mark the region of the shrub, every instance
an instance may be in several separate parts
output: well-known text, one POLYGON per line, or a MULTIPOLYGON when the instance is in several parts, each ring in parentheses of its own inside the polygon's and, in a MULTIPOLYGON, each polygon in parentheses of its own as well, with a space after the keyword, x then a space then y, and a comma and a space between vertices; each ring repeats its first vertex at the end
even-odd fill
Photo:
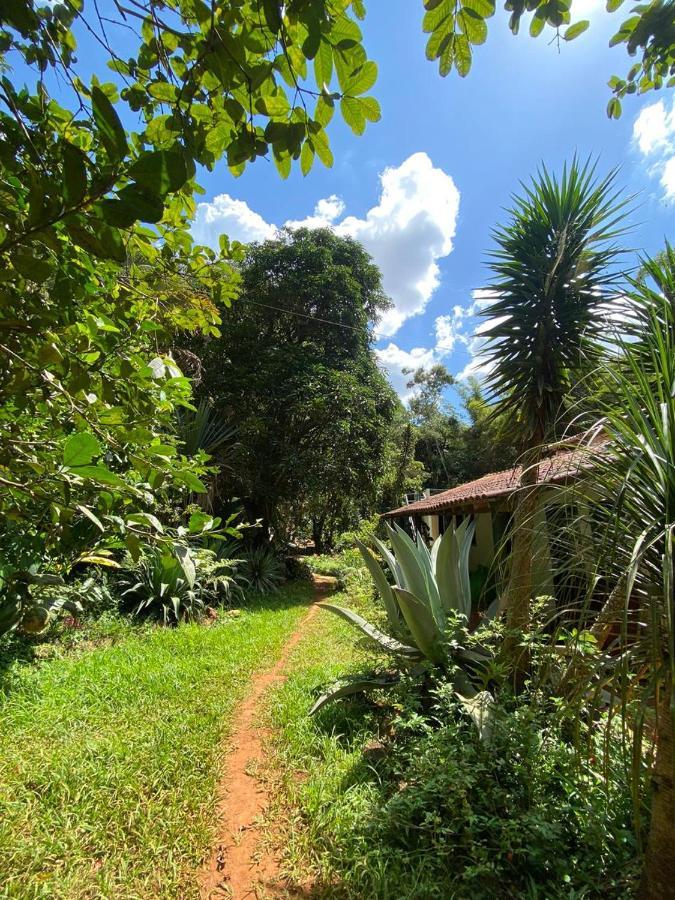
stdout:
POLYGON ((242 563, 238 573, 244 584, 252 590, 261 593, 267 593, 276 591, 285 579, 285 570, 284 563, 272 547, 255 547, 242 554, 242 563))
POLYGON ((151 547, 137 565, 121 580, 122 598, 130 607, 132 614, 139 616, 148 616, 160 619, 166 624, 192 620, 202 614, 205 605, 202 594, 202 585, 197 581, 195 564, 188 549, 177 545, 171 549, 164 547, 151 547))

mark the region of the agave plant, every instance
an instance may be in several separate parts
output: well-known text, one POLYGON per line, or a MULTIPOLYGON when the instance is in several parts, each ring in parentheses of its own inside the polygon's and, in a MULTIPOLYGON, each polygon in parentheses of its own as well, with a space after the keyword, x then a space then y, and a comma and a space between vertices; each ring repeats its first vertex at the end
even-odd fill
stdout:
POLYGON ((201 587, 197 579, 195 565, 188 548, 177 545, 172 549, 156 547, 149 550, 132 573, 121 583, 125 588, 121 597, 131 604, 132 613, 137 616, 153 616, 161 619, 166 624, 188 621, 197 617, 204 609, 201 587))
POLYGON ((244 553, 237 573, 244 584, 252 590, 261 593, 271 593, 276 591, 285 579, 285 567, 283 562, 272 547, 263 546, 252 548, 244 553))
MULTIPOLYGON (((358 540, 356 544, 372 577, 385 610, 391 634, 385 634, 353 611, 331 603, 318 604, 350 622, 397 660, 400 667, 404 669, 426 661, 450 672, 458 696, 484 736, 489 728, 489 713, 492 697, 488 691, 479 691, 480 674, 493 655, 488 650, 468 640, 468 625, 472 603, 468 563, 475 525, 467 519, 458 528, 449 529, 428 549, 421 535, 417 533, 414 540, 398 526, 388 527, 393 553, 383 542, 373 538, 393 577, 393 586, 369 549, 358 540)), ((359 676, 324 693, 312 707, 314 713, 333 700, 371 688, 381 688, 396 683, 398 675, 383 677, 359 676)))

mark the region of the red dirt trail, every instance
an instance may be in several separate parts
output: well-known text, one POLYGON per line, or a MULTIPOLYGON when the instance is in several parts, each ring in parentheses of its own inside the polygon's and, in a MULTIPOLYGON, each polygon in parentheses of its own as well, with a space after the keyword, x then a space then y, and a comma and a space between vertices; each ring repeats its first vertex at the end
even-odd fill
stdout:
POLYGON ((270 669, 254 676, 244 701, 240 704, 228 738, 228 750, 218 788, 216 812, 218 822, 216 843, 211 856, 198 875, 198 883, 202 900, 260 900, 290 896, 280 879, 279 861, 274 855, 260 846, 260 832, 270 800, 266 787, 255 775, 256 769, 265 761, 264 742, 270 730, 261 728, 257 722, 265 693, 274 685, 286 680, 284 672, 291 653, 303 636, 305 627, 318 611, 317 601, 334 588, 334 579, 315 575, 313 579, 315 590, 309 609, 284 646, 280 657, 270 669))

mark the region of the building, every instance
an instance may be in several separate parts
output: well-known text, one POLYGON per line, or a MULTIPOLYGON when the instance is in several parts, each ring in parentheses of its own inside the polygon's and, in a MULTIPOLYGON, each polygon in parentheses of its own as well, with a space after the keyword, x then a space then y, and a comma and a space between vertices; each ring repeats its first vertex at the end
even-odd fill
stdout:
MULTIPOLYGON (((433 541, 452 524, 456 525, 469 515, 476 525, 469 561, 470 572, 483 567, 489 568, 495 558, 497 550, 508 537, 508 528, 523 468, 519 465, 512 468, 492 473, 442 492, 426 496, 421 499, 385 513, 385 518, 396 522, 410 532, 416 529, 433 541)), ((595 453, 604 440, 600 435, 589 441, 587 435, 580 435, 549 447, 546 456, 538 463, 537 482, 549 488, 542 491, 542 502, 537 513, 539 520, 535 529, 535 578, 539 585, 538 593, 553 593, 553 576, 556 566, 552 565, 548 534, 552 521, 565 510, 559 501, 564 498, 564 507, 569 513, 571 499, 568 491, 565 495, 559 490, 560 486, 576 481, 581 470, 589 466, 589 446, 595 453)), ((584 501, 577 496, 574 504, 580 506, 584 501)), ((578 508, 572 513, 578 516, 578 508)))

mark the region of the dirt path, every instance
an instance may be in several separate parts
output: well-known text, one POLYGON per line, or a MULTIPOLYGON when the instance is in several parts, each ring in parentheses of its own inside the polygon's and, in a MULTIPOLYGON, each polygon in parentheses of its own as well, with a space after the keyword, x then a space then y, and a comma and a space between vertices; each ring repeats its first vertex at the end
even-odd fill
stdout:
POLYGON ((305 627, 318 611, 317 602, 336 585, 333 578, 314 576, 315 593, 308 611, 284 646, 280 657, 273 667, 255 676, 243 703, 239 705, 228 740, 229 750, 219 785, 217 799, 218 839, 212 856, 198 876, 201 900, 220 900, 225 897, 234 900, 248 900, 289 896, 279 880, 279 865, 276 857, 260 846, 260 829, 270 800, 265 786, 256 776, 256 770, 264 760, 264 742, 269 732, 259 726, 258 719, 264 696, 270 687, 285 681, 284 671, 291 653, 303 636, 305 627))

